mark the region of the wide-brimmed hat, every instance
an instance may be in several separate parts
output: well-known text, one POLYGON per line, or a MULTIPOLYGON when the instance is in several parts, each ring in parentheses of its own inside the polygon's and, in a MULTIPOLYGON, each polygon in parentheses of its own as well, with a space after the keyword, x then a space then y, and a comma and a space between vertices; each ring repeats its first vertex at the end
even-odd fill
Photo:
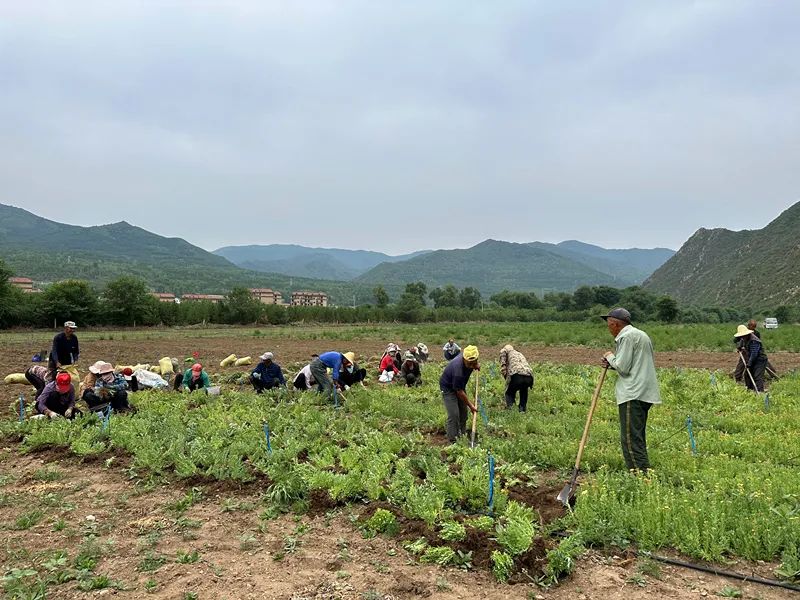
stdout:
POLYGON ((73 329, 73 330, 78 328, 75 322, 73 321, 67 321, 64 323, 64 327, 67 328, 73 329))
POLYGON ((263 361, 267 360, 271 360, 274 358, 274 354, 271 352, 266 352, 259 357, 263 361))
POLYGON ((114 370, 113 365, 107 362, 103 361, 98 361, 89 367, 89 371, 94 374, 99 375, 111 372, 114 370))
POLYGON ((416 356, 410 351, 406 351, 403 356, 403 360, 405 361, 412 360, 416 360, 416 356))
POLYGON ((620 320, 629 324, 631 323, 631 315, 629 311, 621 307, 612 309, 608 314, 600 316, 605 320, 609 318, 614 318, 620 320))
POLYGON ((744 325, 739 325, 736 332, 734 336, 736 338, 745 336, 753 333, 753 331, 749 329, 744 325))
POLYGON ((71 376, 67 373, 62 372, 57 375, 55 380, 56 386, 56 390, 60 393, 68 393, 71 388, 71 376))
POLYGON ((355 364, 355 353, 351 351, 343 354, 343 356, 346 360, 352 364, 355 364))

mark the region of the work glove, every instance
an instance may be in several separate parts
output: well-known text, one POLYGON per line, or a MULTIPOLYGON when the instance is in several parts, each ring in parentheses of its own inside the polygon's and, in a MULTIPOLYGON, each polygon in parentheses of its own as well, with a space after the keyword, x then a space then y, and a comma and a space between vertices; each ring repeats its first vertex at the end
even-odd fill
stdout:
POLYGON ((261 376, 259 373, 255 372, 254 371, 251 375, 252 378, 254 379, 261 380, 261 376))
POLYGON ((50 411, 47 415, 50 419, 57 419, 62 418, 62 415, 54 411, 50 411))
POLYGON ((73 410, 71 407, 66 409, 64 416, 67 418, 71 418, 73 414, 73 410))

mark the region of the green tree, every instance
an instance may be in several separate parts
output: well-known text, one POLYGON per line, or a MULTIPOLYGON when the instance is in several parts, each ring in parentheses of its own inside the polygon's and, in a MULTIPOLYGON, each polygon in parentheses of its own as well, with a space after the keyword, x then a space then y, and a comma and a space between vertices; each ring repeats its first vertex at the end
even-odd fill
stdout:
POLYGON ((594 288, 595 302, 603 305, 606 307, 611 308, 619 303, 621 293, 619 289, 608 286, 598 286, 594 288))
POLYGON ((427 286, 423 282, 407 283, 406 285, 404 295, 408 294, 415 297, 419 300, 419 304, 424 307, 426 304, 427 286))
POLYGON ((17 324, 19 315, 18 308, 20 306, 21 292, 9 283, 9 279, 13 273, 5 264, 1 259, 0 262, 0 328, 5 328, 17 324))
POLYGON ((467 309, 476 309, 480 308, 482 304, 482 300, 480 292, 476 288, 470 287, 464 287, 459 294, 458 303, 460 307, 467 309))
POLYGON ((105 320, 116 325, 131 325, 135 324, 152 325, 159 321, 158 300, 151 295, 146 283, 141 279, 131 276, 121 276, 108 283, 103 293, 101 309, 105 320))
POLYGON ((226 322, 231 323, 244 324, 257 322, 262 313, 262 303, 253 297, 249 289, 241 287, 238 287, 231 290, 226 299, 224 305, 224 313, 226 322))
POLYGON ((575 309, 580 310, 584 310, 588 309, 595 304, 595 300, 596 298, 594 290, 588 286, 582 286, 577 288, 573 294, 572 302, 575 309))
POLYGON ((42 294, 42 309, 43 317, 48 324, 54 321, 60 324, 67 320, 73 320, 79 325, 96 323, 98 316, 98 299, 97 294, 86 280, 66 280, 50 285, 42 294))
POLYGON ((373 289, 373 292, 376 305, 380 308, 385 308, 389 303, 389 298, 388 294, 383 286, 379 285, 373 289))
POLYGON ((429 296, 434 303, 434 308, 455 307, 459 306, 459 297, 458 290, 452 285, 447 285, 442 288, 436 288, 430 291, 429 296))
POLYGON ((680 313, 677 302, 672 298, 668 296, 662 296, 655 303, 657 319, 661 321, 670 323, 676 321, 680 313))
POLYGON ((777 319, 779 324, 783 323, 787 324, 792 322, 793 312, 792 307, 785 305, 781 305, 776 308, 772 316, 773 316, 777 319))

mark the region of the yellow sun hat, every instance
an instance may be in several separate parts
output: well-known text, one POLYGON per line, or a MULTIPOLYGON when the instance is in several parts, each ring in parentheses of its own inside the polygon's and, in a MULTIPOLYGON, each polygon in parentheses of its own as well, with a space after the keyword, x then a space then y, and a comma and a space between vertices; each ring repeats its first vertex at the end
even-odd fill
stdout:
POLYGON ((749 329, 744 325, 739 325, 737 329, 737 331, 734 337, 742 337, 753 333, 753 331, 749 329))
POLYGON ((478 360, 479 356, 479 351, 477 347, 473 345, 470 345, 463 349, 463 356, 464 360, 470 362, 474 362, 478 360))

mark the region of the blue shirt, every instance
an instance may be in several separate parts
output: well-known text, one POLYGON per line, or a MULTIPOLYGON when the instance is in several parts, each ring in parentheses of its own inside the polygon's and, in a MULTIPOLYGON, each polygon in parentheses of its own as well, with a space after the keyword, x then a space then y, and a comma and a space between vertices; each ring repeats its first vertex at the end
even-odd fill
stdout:
POLYGON ((342 362, 342 355, 340 352, 330 351, 319 356, 319 360, 326 366, 332 369, 332 377, 334 381, 338 381, 339 375, 339 371, 341 370, 342 362))
POLYGON ((461 357, 458 356, 448 363, 443 372, 440 379, 440 390, 445 391, 455 392, 459 390, 465 391, 473 369, 468 368, 461 357))
POLYGON ((252 375, 257 375, 261 382, 265 384, 269 384, 276 380, 282 385, 286 385, 286 382, 280 366, 273 362, 270 362, 268 366, 265 361, 260 361, 252 372, 252 375))

